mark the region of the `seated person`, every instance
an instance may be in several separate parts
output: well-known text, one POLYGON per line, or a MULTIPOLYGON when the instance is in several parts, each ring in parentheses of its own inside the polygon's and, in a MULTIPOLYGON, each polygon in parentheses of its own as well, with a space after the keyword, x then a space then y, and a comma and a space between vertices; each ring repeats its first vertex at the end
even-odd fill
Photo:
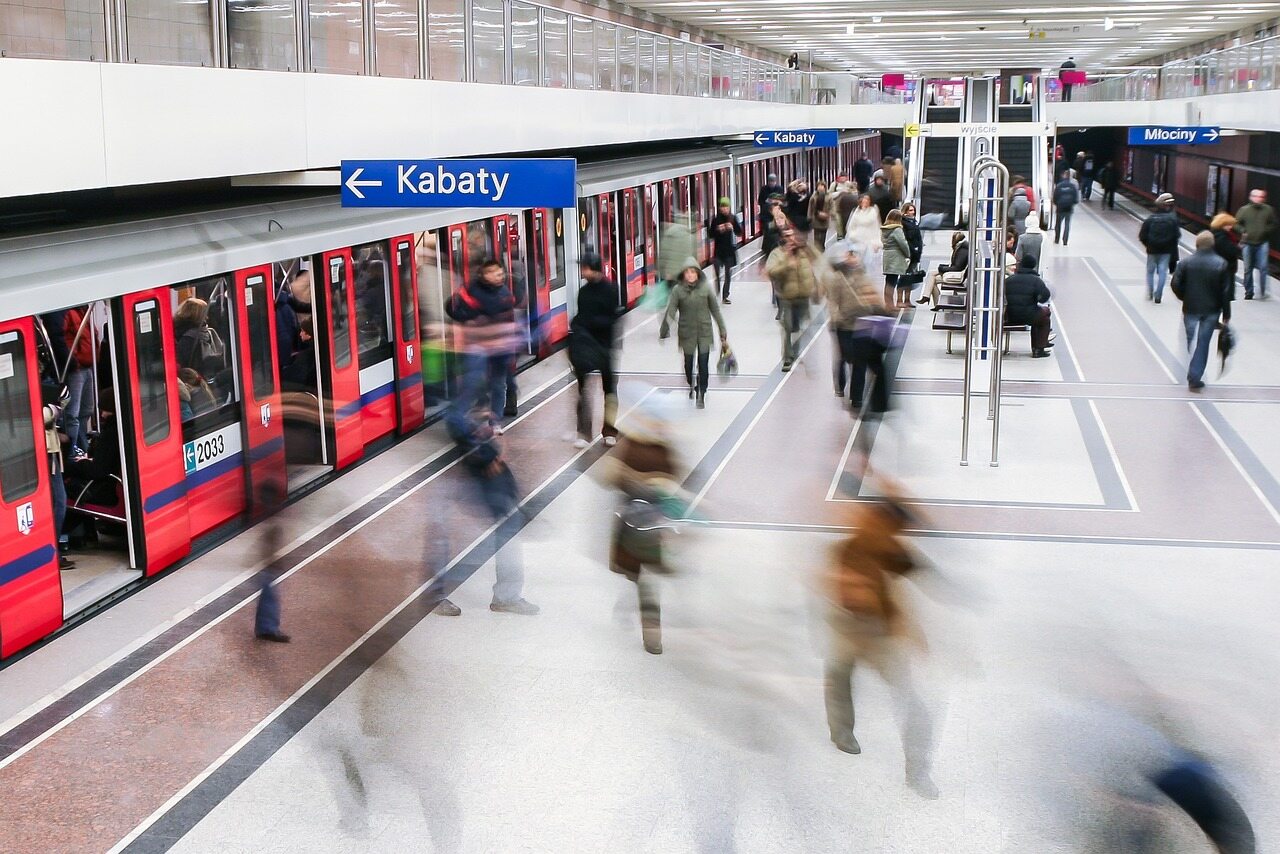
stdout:
POLYGON ((192 368, 181 368, 178 373, 178 389, 180 400, 180 407, 181 419, 184 423, 193 419, 198 416, 215 408, 215 401, 213 393, 208 384, 192 368))
POLYGON ((281 367, 281 384, 284 391, 315 392, 317 387, 316 380, 316 360, 314 336, 313 315, 306 315, 299 319, 299 345, 290 362, 281 367))
POLYGON ((74 503, 87 483, 92 485, 83 500, 88 503, 113 507, 117 503, 118 493, 116 482, 111 478, 120 476, 122 468, 118 431, 115 420, 113 391, 104 388, 100 397, 99 420, 99 431, 91 438, 88 458, 67 463, 66 476, 69 501, 74 503))
POLYGON ((1039 259, 1032 255, 1024 255, 1018 272, 1005 281, 1005 303, 1004 322, 1005 326, 1018 325, 1030 325, 1033 358, 1044 358, 1048 356, 1049 340, 1051 328, 1049 303, 1051 294, 1043 279, 1035 272, 1039 259))
POLYGON ((948 263, 939 265, 937 272, 930 279, 930 283, 917 301, 920 305, 930 301, 936 305, 940 294, 940 286, 943 275, 949 272, 963 272, 967 271, 969 260, 969 245, 966 232, 960 231, 955 231, 951 238, 952 256, 948 263))

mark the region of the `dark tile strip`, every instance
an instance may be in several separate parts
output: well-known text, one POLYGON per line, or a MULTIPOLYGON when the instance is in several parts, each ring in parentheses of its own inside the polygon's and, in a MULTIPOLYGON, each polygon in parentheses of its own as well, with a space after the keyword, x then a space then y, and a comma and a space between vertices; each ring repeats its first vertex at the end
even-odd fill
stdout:
POLYGON ((1105 507, 1112 510, 1133 510, 1124 487, 1121 474, 1117 467, 1118 463, 1109 451, 1103 435, 1103 429, 1086 399, 1072 398, 1070 402, 1097 482, 1102 493, 1105 507))

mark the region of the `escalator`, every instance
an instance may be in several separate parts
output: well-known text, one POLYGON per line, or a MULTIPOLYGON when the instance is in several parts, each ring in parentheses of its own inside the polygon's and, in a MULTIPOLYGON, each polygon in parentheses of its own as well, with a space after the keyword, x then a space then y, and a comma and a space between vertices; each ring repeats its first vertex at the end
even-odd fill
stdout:
MULTIPOLYGON (((929 137, 925 143, 919 194, 922 219, 931 214, 942 214, 941 227, 950 227, 956 224, 956 185, 959 163, 960 140, 953 137, 929 137)), ((961 121, 961 108, 928 106, 926 110, 925 123, 956 123, 961 121)))
MULTIPOLYGON (((1001 137, 998 142, 998 158, 1007 168, 1011 177, 1021 176, 1030 182, 1034 177, 1035 169, 1035 137, 1001 137)), ((1034 121, 1032 105, 1002 105, 999 109, 999 118, 1001 122, 1012 122, 1022 123, 1034 121)))

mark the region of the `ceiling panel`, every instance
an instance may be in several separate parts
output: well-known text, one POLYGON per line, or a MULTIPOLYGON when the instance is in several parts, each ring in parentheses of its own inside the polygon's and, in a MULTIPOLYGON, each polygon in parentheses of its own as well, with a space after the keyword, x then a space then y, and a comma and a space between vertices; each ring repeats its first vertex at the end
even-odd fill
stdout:
POLYGON ((900 0, 892 4, 852 0, 631 0, 631 5, 783 53, 812 51, 815 66, 872 72, 971 72, 1014 67, 1055 68, 1071 56, 1083 70, 1125 67, 1145 58, 1280 15, 1280 2, 1205 2, 1201 0, 1127 0, 1115 3, 1008 0, 959 0, 940 7, 935 0, 900 0))

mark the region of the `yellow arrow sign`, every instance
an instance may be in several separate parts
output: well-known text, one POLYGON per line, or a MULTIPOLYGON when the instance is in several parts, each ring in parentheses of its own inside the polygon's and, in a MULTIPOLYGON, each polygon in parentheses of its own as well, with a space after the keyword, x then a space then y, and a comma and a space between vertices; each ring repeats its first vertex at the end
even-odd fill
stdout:
POLYGON ((906 124, 904 131, 906 138, 917 138, 920 134, 920 124, 916 123, 906 124))

